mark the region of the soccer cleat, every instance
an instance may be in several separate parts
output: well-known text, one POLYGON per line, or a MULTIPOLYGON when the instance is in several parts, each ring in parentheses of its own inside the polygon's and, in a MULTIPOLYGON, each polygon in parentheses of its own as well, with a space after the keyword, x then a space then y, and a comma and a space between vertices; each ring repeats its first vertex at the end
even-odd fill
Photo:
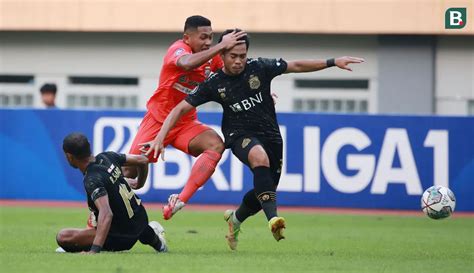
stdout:
POLYGON ((57 247, 59 248, 56 248, 55 252, 58 253, 66 253, 66 251, 61 247, 57 247))
POLYGON ((286 227, 285 224, 285 219, 282 217, 273 217, 269 222, 269 227, 276 241, 280 241, 281 239, 285 239, 284 235, 283 237, 283 232, 286 227))
POLYGON ((179 199, 179 195, 177 194, 173 194, 169 196, 168 200, 168 204, 163 207, 163 217, 165 220, 169 220, 172 216, 186 205, 186 204, 179 199))
POLYGON ((91 211, 88 218, 87 224, 87 228, 89 229, 93 229, 97 227, 97 220, 95 215, 94 212, 91 211))
POLYGON ((159 223, 155 221, 151 221, 149 224, 149 226, 153 229, 155 233, 158 237, 161 243, 161 247, 159 249, 155 249, 159 252, 167 252, 168 250, 165 235, 165 231, 163 227, 159 223))
POLYGON ((240 224, 236 224, 233 220, 233 218, 235 211, 233 210, 226 210, 224 214, 224 220, 228 223, 229 231, 229 232, 225 237, 229 246, 231 250, 236 250, 238 242, 238 236, 240 232, 240 224))

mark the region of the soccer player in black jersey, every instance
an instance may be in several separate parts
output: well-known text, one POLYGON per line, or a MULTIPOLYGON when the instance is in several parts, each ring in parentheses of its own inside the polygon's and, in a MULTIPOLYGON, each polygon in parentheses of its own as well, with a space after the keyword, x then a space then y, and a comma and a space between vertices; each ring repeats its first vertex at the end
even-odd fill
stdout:
MULTIPOLYGON (((170 130, 179 119, 183 115, 195 107, 210 101, 214 101, 222 105, 223 110, 222 131, 225 137, 226 148, 231 148, 233 153, 245 164, 251 169, 254 175, 254 188, 246 193, 240 206, 236 211, 230 210, 226 211, 224 216, 229 226, 229 233, 226 237, 231 250, 236 250, 241 223, 254 214, 263 209, 269 223, 269 227, 274 237, 278 241, 284 238, 285 219, 277 215, 276 190, 281 175, 282 157, 282 141, 270 90, 271 82, 273 78, 284 73, 296 73, 317 71, 333 66, 352 71, 348 65, 352 63, 361 63, 365 61, 361 58, 349 57, 332 58, 327 60, 310 60, 286 61, 282 59, 247 58, 249 43, 248 36, 240 38, 246 43, 239 44, 228 50, 222 52, 224 67, 213 74, 201 84, 183 101, 172 110, 165 121, 161 130, 146 153, 154 152, 156 156, 160 151, 163 158, 164 152, 163 141, 170 130)), ((233 31, 228 29, 223 35, 233 31)))
POLYGON ((148 222, 148 217, 146 211, 139 198, 135 195, 122 175, 121 168, 125 166, 135 166, 139 171, 137 179, 141 182, 146 179, 148 158, 141 155, 128 155, 111 152, 104 152, 92 157, 88 139, 81 133, 71 133, 63 141, 63 150, 68 161, 71 166, 80 170, 84 176, 83 180, 89 208, 96 216, 97 222, 96 228, 80 229, 62 229, 57 236, 57 241, 60 248, 56 251, 97 253, 102 250, 111 251, 119 251, 131 249, 138 239, 141 243, 149 245, 159 252, 167 252, 167 247, 163 227, 157 222, 148 222))

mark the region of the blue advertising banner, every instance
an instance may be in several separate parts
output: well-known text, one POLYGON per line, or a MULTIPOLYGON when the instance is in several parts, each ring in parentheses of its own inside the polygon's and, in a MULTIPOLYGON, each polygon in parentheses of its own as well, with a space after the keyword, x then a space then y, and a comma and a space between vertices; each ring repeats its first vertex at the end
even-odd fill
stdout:
MULTIPOLYGON (((456 211, 474 211, 474 117, 445 117, 299 114, 282 113, 278 117, 284 142, 284 162, 278 192, 279 205, 387 209, 419 209, 421 193, 431 185, 442 185, 451 188, 457 197, 456 211)), ((107 150, 126 153, 129 149, 144 112, 4 109, 0 111, 0 147, 2 153, 0 199, 63 200, 85 200, 81 172, 70 167, 64 157, 61 146, 64 136, 73 131, 80 131, 88 136, 95 154, 107 150)), ((226 150, 213 176, 191 200, 192 203, 211 204, 239 204, 245 192, 252 188, 253 180, 248 168, 226 150)), ((169 146, 166 151, 166 162, 160 161, 152 166, 146 186, 137 192, 143 200, 151 202, 165 202, 170 194, 179 192, 187 180, 194 159, 169 146)), ((202 122, 212 125, 220 134, 221 113, 202 113, 198 116, 202 122)))

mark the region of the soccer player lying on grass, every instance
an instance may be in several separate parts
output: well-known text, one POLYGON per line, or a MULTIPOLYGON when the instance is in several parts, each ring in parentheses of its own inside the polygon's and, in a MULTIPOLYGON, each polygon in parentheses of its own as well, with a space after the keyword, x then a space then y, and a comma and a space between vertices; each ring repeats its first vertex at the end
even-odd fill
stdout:
POLYGON ((121 170, 121 166, 137 166, 139 183, 147 178, 147 167, 148 161, 147 157, 140 155, 132 155, 118 154, 114 152, 103 152, 94 157, 91 153, 89 141, 82 133, 71 133, 63 141, 63 150, 68 161, 71 166, 80 170, 84 176, 83 182, 87 195, 89 209, 95 214, 97 221, 97 228, 77 229, 63 229, 57 234, 58 252, 79 252, 98 253, 102 250, 111 251, 119 251, 131 249, 138 239, 141 243, 149 245, 159 252, 167 252, 167 247, 163 227, 157 222, 148 222, 147 212, 139 199, 130 188, 123 176, 121 170))
MULTIPOLYGON (((274 237, 278 241, 284 238, 285 219, 277 215, 276 190, 280 178, 282 162, 282 140, 270 91, 271 82, 274 77, 284 73, 296 73, 318 71, 332 66, 351 71, 347 64, 364 62, 362 58, 348 57, 324 60, 300 60, 287 62, 283 59, 247 58, 249 43, 248 36, 241 38, 246 43, 235 45, 232 49, 222 51, 224 67, 213 74, 170 112, 156 138, 150 145, 147 154, 151 153, 164 155, 164 141, 169 132, 181 117, 201 104, 211 101, 219 103, 223 108, 222 131, 225 137, 225 148, 231 148, 233 153, 246 165, 251 169, 254 175, 254 188, 246 193, 240 206, 236 211, 228 210, 223 214, 229 226, 229 233, 226 237, 231 249, 236 250, 241 223, 251 216, 263 209, 269 223, 269 227, 274 237)), ((226 30, 223 35, 234 31, 226 30)))

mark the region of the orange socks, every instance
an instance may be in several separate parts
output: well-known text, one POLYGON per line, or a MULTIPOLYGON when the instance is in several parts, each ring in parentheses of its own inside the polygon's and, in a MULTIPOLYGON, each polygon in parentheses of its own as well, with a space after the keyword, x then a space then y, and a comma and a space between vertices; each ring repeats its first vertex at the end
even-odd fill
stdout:
POLYGON ((186 184, 183 189, 179 195, 179 199, 186 204, 189 200, 200 187, 204 185, 206 181, 210 178, 215 170, 215 168, 221 157, 220 153, 210 150, 205 150, 199 157, 193 166, 191 172, 190 176, 186 184))

